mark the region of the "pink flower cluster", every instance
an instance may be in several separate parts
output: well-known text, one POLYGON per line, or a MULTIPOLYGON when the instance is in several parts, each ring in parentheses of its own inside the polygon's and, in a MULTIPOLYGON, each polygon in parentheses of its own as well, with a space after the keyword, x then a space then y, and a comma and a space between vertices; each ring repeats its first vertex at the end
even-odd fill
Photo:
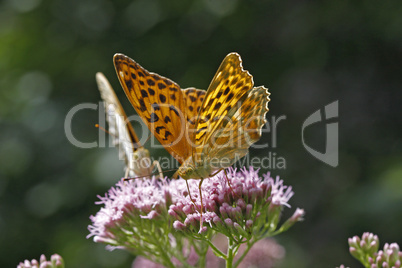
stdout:
MULTIPOLYGON (((150 219, 155 220, 160 219, 164 220, 167 212, 167 207, 171 201, 168 184, 166 180, 159 181, 154 177, 151 179, 139 179, 127 181, 123 180, 119 181, 114 188, 113 186, 104 197, 98 196, 100 200, 96 203, 103 205, 99 212, 94 216, 89 216, 93 224, 88 227, 90 232, 87 238, 93 236, 95 242, 102 242, 119 247, 125 246, 120 242, 125 240, 124 238, 125 234, 120 231, 125 229, 132 230, 133 225, 144 219, 150 219), (119 235, 123 235, 123 239, 119 239, 119 235)), ((128 235, 132 231, 128 231, 128 235)))
MULTIPOLYGON (((278 178, 274 179, 268 173, 261 178, 253 168, 245 169, 238 171, 229 168, 226 176, 225 171, 203 181, 201 190, 202 196, 202 206, 199 191, 199 180, 188 180, 189 189, 185 180, 151 179, 136 179, 128 181, 122 180, 112 187, 104 197, 99 197, 102 208, 95 216, 91 216, 92 224, 88 227, 90 232, 89 237, 94 237, 94 241, 107 244, 109 249, 119 248, 128 250, 134 254, 143 256, 157 263, 170 267, 177 267, 176 262, 183 263, 188 263, 192 257, 188 254, 184 254, 188 247, 193 247, 199 256, 198 262, 204 262, 208 247, 213 245, 209 241, 218 234, 222 234, 231 239, 232 243, 238 248, 241 244, 247 241, 249 246, 266 237, 273 236, 286 230, 296 222, 300 220, 304 214, 303 210, 297 209, 293 216, 286 221, 278 228, 282 210, 284 206, 289 206, 288 202, 293 194, 291 187, 283 185, 283 181, 278 178)), ((212 249, 220 254, 217 249, 212 249)))
MULTIPOLYGON (((351 255, 357 259, 366 267, 376 268, 385 267, 391 267, 398 268, 402 266, 402 253, 397 243, 390 243, 392 244, 385 243, 383 250, 379 250, 379 240, 378 236, 371 233, 365 232, 361 238, 357 236, 348 239, 349 249, 351 255)), ((342 268, 343 266, 339 266, 342 268)))
POLYGON ((45 255, 41 254, 39 261, 35 259, 31 260, 32 261, 26 260, 18 264, 17 268, 64 268, 64 262, 61 256, 57 254, 53 254, 48 262, 45 255))
MULTIPOLYGON (((258 172, 251 167, 249 171, 244 168, 238 172, 234 169, 228 169, 227 178, 225 173, 222 172, 212 178, 205 179, 202 185, 203 204, 204 210, 202 216, 202 221, 214 229, 222 233, 234 235, 236 237, 245 236, 249 236, 253 228, 260 225, 266 223, 270 211, 283 206, 289 206, 288 201, 294 194, 289 186, 284 186, 282 181, 277 177, 275 181, 269 174, 264 175, 263 179, 259 177, 258 172)), ((199 180, 188 180, 189 186, 193 200, 190 199, 187 188, 181 181, 172 182, 177 190, 176 195, 176 201, 169 207, 169 213, 175 220, 173 227, 178 230, 194 232, 200 230, 201 210, 201 200, 198 189, 199 180)), ((200 232, 206 232, 208 227, 202 226, 200 232)))

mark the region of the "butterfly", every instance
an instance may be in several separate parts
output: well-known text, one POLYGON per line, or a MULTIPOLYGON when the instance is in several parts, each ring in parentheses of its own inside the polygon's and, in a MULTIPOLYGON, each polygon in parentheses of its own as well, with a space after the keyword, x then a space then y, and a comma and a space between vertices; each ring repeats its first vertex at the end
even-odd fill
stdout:
POLYGON ((201 179, 199 186, 201 201, 201 214, 202 212, 202 204, 201 185, 203 180, 231 166, 239 159, 247 154, 249 147, 261 137, 263 126, 266 122, 265 116, 268 111, 269 93, 267 88, 263 86, 254 87, 253 77, 243 69, 240 55, 236 53, 230 53, 224 59, 206 91, 194 88, 181 89, 178 84, 169 79, 146 70, 133 60, 122 54, 114 54, 114 65, 121 84, 130 102, 152 133, 171 155, 175 157, 181 165, 175 174, 186 180, 191 179, 201 179))
POLYGON ((130 177, 147 177, 151 175, 154 166, 157 166, 161 175, 161 171, 158 161, 151 162, 149 151, 142 146, 115 93, 109 82, 102 73, 98 72, 96 75, 96 79, 99 90, 104 103, 107 120, 109 125, 109 132, 112 137, 113 144, 119 146, 119 158, 125 160, 125 178, 130 177))

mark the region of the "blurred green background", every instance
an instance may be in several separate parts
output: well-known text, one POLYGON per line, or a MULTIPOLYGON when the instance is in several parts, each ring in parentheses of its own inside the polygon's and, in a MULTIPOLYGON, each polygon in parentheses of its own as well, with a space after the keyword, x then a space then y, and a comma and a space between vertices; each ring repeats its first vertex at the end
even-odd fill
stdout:
MULTIPOLYGON (((95 81, 95 72, 102 71, 110 81, 129 115, 135 114, 119 84, 112 62, 113 53, 120 52, 130 56, 146 68, 172 79, 184 87, 193 86, 206 89, 224 56, 234 50, 242 56, 244 68, 254 76, 255 84, 268 86, 272 94, 268 119, 285 115, 287 119, 278 123, 276 148, 250 150, 252 156, 266 156, 269 151, 286 160, 286 169, 263 169, 281 177, 296 192, 284 214, 289 216, 296 207, 306 208, 306 219, 276 239, 286 250, 286 257, 279 267, 334 267, 342 263, 355 267, 360 266, 348 253, 347 238, 368 231, 378 234, 381 242, 397 242, 402 246, 402 130, 401 126, 402 80, 402 1, 323 1, 205 0, 195 1, 173 0, 169 1, 155 0, 116 1, 100 0, 5 0, 0 5, 0 267, 15 267, 19 261, 57 253, 63 256, 68 267, 130 267, 133 257, 121 251, 110 252, 86 237, 90 214, 94 214, 101 208, 93 203, 124 175, 115 148, 77 148, 66 139, 64 121, 70 109, 81 103, 99 104, 100 98, 95 81), (339 99, 339 167, 333 168, 316 159, 305 150, 301 141, 301 128, 308 115, 339 99)), ((72 118, 72 134, 81 142, 95 142, 98 137, 98 110, 83 109, 72 118)), ((306 140, 310 146, 323 152, 325 147, 325 121, 306 130, 306 140)), ((273 133, 265 133, 259 144, 271 143, 273 133)), ((154 156, 169 155, 162 149, 153 149, 148 147, 154 156)))

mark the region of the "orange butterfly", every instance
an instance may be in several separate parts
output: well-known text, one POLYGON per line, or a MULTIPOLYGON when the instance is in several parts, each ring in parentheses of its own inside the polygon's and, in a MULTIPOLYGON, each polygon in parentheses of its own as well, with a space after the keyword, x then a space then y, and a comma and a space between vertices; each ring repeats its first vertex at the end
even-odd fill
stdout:
POLYGON ((179 85, 169 79, 146 70, 129 57, 121 54, 115 54, 114 63, 120 82, 130 102, 154 135, 170 154, 176 158, 181 165, 176 174, 186 180, 191 179, 200 179, 201 214, 202 212, 202 204, 201 185, 204 178, 210 177, 221 170, 230 167, 240 158, 246 155, 250 146, 261 137, 262 127, 266 122, 265 116, 268 110, 269 94, 268 89, 263 86, 254 87, 253 78, 247 71, 243 70, 241 58, 237 53, 230 53, 224 58, 207 91, 193 88, 181 89, 179 85))

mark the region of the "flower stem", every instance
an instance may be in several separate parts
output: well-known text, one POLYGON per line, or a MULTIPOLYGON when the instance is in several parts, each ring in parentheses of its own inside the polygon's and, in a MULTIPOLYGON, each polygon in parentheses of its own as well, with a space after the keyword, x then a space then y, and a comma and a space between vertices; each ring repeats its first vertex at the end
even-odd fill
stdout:
POLYGON ((209 244, 216 255, 219 255, 220 258, 222 258, 226 260, 226 255, 222 252, 209 240, 207 240, 208 245, 209 244))
POLYGON ((233 250, 233 242, 232 238, 228 237, 228 248, 226 258, 226 268, 232 268, 233 266, 233 257, 234 259, 233 250))

